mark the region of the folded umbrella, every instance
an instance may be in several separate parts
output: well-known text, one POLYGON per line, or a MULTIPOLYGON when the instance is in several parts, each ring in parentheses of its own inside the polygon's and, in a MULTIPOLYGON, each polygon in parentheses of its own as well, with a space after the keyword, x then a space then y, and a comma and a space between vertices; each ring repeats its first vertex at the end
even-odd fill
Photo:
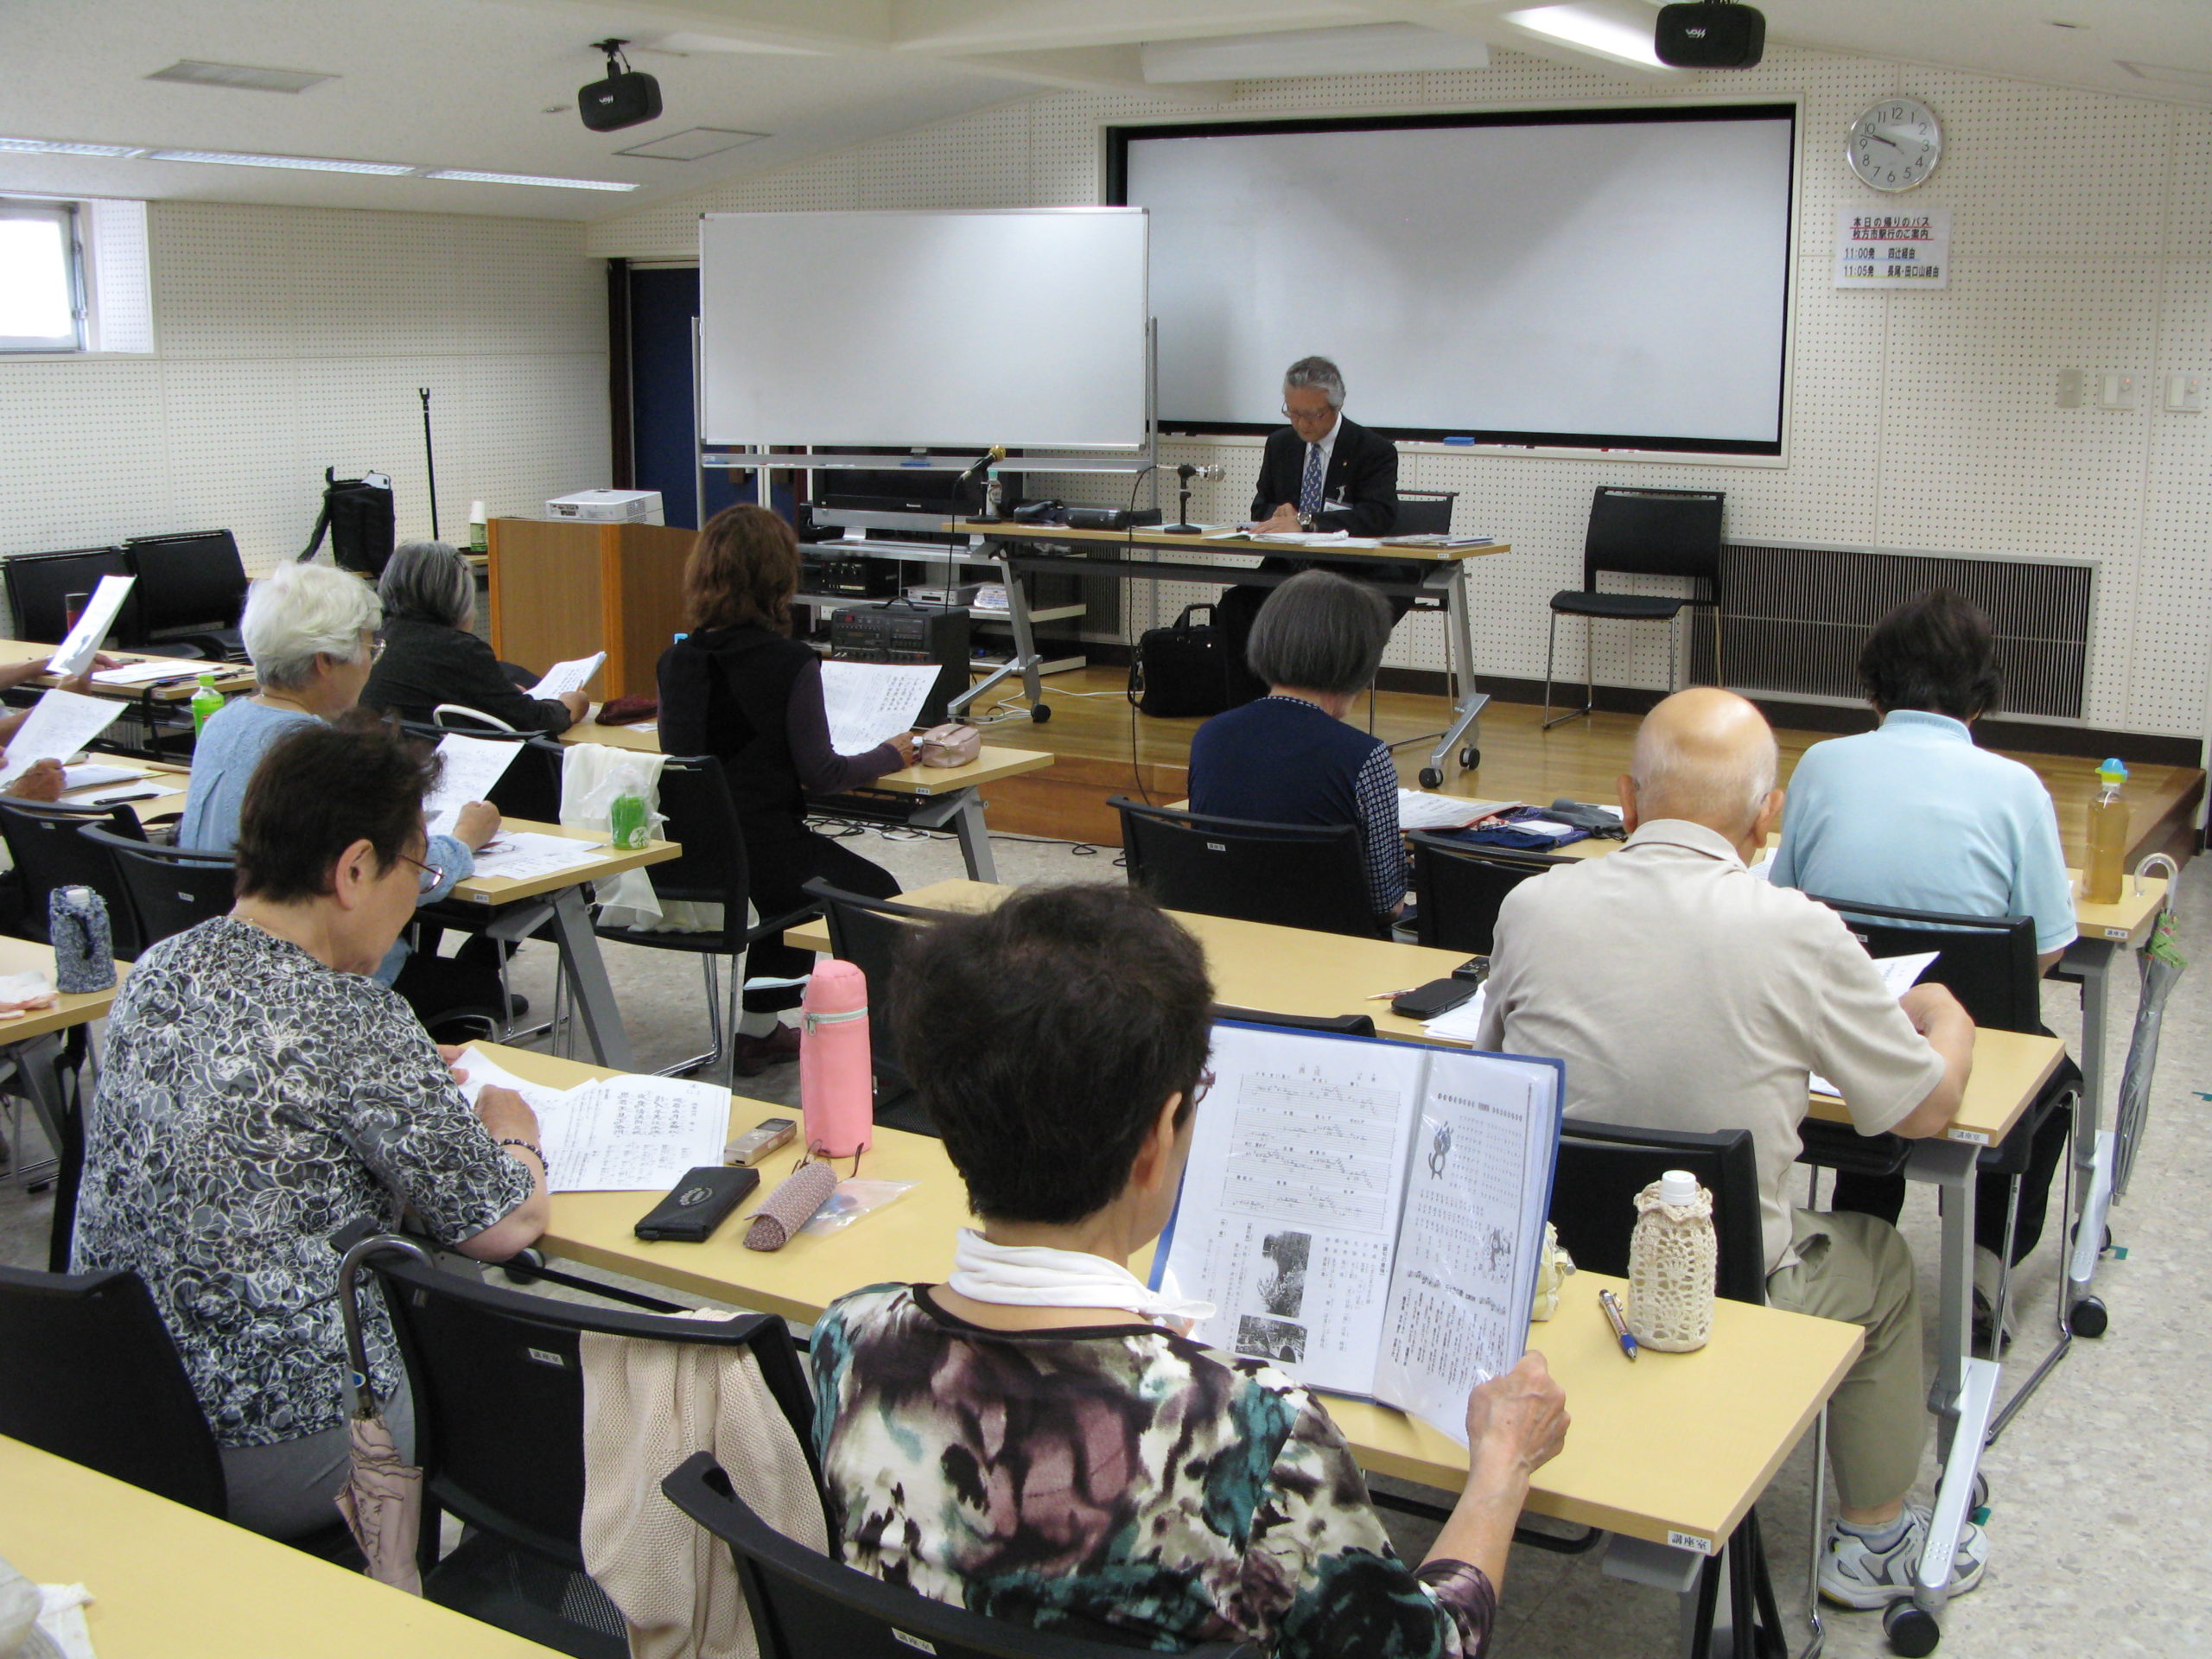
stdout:
POLYGON ((412 1594, 423 1593, 418 1557, 422 1503, 423 1470, 402 1461, 392 1433, 383 1420, 370 1375, 357 1297, 358 1272, 368 1255, 388 1249, 427 1262, 423 1251, 406 1240, 382 1234, 361 1240, 347 1249, 340 1268, 339 1293, 347 1350, 349 1478, 334 1500, 366 1562, 368 1577, 412 1594))

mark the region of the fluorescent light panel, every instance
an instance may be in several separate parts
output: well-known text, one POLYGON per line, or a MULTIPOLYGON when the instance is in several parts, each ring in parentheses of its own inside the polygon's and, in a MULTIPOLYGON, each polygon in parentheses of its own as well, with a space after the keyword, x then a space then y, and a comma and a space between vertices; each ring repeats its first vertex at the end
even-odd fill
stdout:
POLYGON ((399 176, 415 174, 418 169, 411 165, 340 159, 187 149, 156 149, 147 152, 146 158, 157 161, 399 176))
POLYGON ((1653 43, 1656 17, 1649 14, 1635 22, 1586 4, 1556 4, 1508 12, 1503 20, 1530 32, 1606 58, 1646 68, 1661 69, 1668 67, 1657 59, 1653 43))
POLYGON ((607 191, 628 191, 640 188, 637 183, 543 176, 475 170, 447 168, 424 171, 421 176, 433 180, 588 189, 607 191))
POLYGON ((139 147, 0 137, 0 152, 56 154, 108 157, 128 157, 140 153, 139 147))
POLYGON ((279 169, 343 173, 395 177, 412 176, 446 181, 626 192, 641 188, 635 182, 568 178, 454 168, 431 168, 416 165, 346 159, 105 144, 0 136, 0 153, 49 154, 111 158, 135 158, 186 163, 271 168, 279 169))

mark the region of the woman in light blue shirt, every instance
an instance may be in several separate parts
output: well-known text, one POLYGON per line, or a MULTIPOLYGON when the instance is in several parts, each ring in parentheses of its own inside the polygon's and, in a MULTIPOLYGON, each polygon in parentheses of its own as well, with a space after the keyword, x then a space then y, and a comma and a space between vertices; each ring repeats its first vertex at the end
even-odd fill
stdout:
MULTIPOLYGON (((1963 597, 1938 590, 1897 608, 1870 635, 1858 668, 1881 722, 1877 730, 1818 743, 1805 753, 1791 778, 1772 880, 1834 900, 1993 918, 2023 914, 2034 919, 2039 970, 2047 971, 2076 936, 2073 897, 2050 793, 2029 766, 1974 745, 1972 722, 1997 707, 2001 689, 1990 620, 1963 597)), ((2041 1237, 2050 1180, 2064 1154, 2072 1114, 2059 1109, 2037 1132, 2031 1166, 2022 1180, 2012 1261, 2024 1260, 2041 1237)), ((1977 1315, 1991 1299, 2010 1208, 2010 1177, 1984 1175, 1977 1199, 1977 1315)), ((1904 1199, 1904 1179, 1838 1176, 1833 1207, 1896 1220, 1904 1199)))

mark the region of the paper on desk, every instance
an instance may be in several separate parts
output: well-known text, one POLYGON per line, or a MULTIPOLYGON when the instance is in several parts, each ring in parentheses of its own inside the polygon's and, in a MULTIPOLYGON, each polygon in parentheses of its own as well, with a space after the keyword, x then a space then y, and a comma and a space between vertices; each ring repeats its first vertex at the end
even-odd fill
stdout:
POLYGON ((1400 824, 1402 830, 1465 827, 1484 817, 1519 806, 1519 802, 1482 801, 1400 788, 1397 791, 1400 824))
POLYGON ((88 763, 65 767, 64 793, 143 779, 149 774, 143 769, 88 763))
POLYGON ((97 1659, 84 1609, 96 1599, 81 1582, 67 1584, 42 1583, 38 1586, 42 1607, 36 1620, 36 1630, 49 1639, 60 1659, 97 1659))
POLYGON ((557 663, 525 694, 534 698, 555 699, 582 690, 604 663, 606 653, 602 651, 587 658, 569 660, 557 663))
POLYGON ((474 1106, 485 1086, 506 1088, 518 1094, 541 1116, 550 1103, 557 1101, 566 1091, 552 1086, 527 1082, 500 1067, 474 1044, 462 1052, 458 1064, 466 1077, 460 1085, 464 1097, 474 1106))
POLYGON ((895 734, 912 729, 941 671, 934 664, 908 665, 830 660, 823 662, 820 671, 832 750, 842 755, 864 755, 895 734))
POLYGON ((111 700, 91 697, 57 689, 46 691, 6 746, 4 767, 0 769, 0 786, 10 782, 40 759, 63 760, 86 747, 123 714, 125 704, 111 700))
MULTIPOLYGON (((1917 982, 1921 974, 1936 959, 1937 951, 1874 959, 1874 965, 1880 974, 1885 989, 1894 997, 1900 997, 1917 982)), ((1812 1074, 1808 1080, 1810 1092, 1841 1100, 1841 1090, 1820 1074, 1812 1074)))
POLYGON ((632 1074, 588 1082, 568 1090, 524 1082, 471 1046, 458 1062, 468 1077, 461 1090, 473 1104, 484 1086, 512 1088, 537 1114, 551 1192, 666 1190, 693 1167, 720 1163, 729 1128, 730 1096, 715 1084, 632 1074))
POLYGON ((1430 1038, 1472 1046, 1476 1043, 1485 1008, 1487 983, 1478 987, 1475 995, 1469 1001, 1424 1024, 1424 1031, 1430 1038))
POLYGON ((461 810, 471 802, 486 800, 522 746, 514 742, 473 738, 456 734, 442 738, 436 752, 444 765, 438 786, 423 803, 429 835, 451 835, 461 810))
MULTIPOLYGON (((95 672, 92 677, 94 683, 120 687, 145 685, 165 680, 187 680, 195 677, 190 664, 174 659, 131 663, 95 672)), ((211 668, 222 666, 210 664, 211 668)))
POLYGON ((479 876, 518 880, 531 880, 590 863, 602 855, 603 848, 597 843, 530 832, 503 830, 497 839, 474 855, 475 874, 479 876))
POLYGON ((135 576, 102 575, 76 625, 48 663, 49 671, 65 678, 76 677, 90 666, 99 645, 111 630, 115 619, 135 582, 135 576))

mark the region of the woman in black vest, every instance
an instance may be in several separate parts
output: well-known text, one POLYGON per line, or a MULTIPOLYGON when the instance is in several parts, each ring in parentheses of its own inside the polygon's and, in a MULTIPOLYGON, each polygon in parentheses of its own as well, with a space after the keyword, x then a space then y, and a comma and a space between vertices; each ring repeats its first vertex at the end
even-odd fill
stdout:
MULTIPOLYGON (((685 613, 690 632, 663 653, 658 668, 661 747, 672 756, 713 754, 723 762, 749 856, 753 905, 764 918, 803 906, 803 883, 817 877, 867 897, 893 898, 900 889, 889 872, 806 826, 806 797, 853 790, 913 761, 913 741, 902 733, 861 756, 841 756, 831 748, 818 657, 805 643, 790 637, 790 608, 802 568, 797 537, 782 517, 747 504, 720 512, 702 529, 684 568, 685 613)), ((777 1011, 798 1005, 799 990, 747 992, 735 1053, 740 1071, 748 1074, 798 1057, 798 1032, 776 1020, 777 1011)), ((811 953, 777 942, 755 947, 746 964, 751 977, 794 977, 810 971, 811 953)))

